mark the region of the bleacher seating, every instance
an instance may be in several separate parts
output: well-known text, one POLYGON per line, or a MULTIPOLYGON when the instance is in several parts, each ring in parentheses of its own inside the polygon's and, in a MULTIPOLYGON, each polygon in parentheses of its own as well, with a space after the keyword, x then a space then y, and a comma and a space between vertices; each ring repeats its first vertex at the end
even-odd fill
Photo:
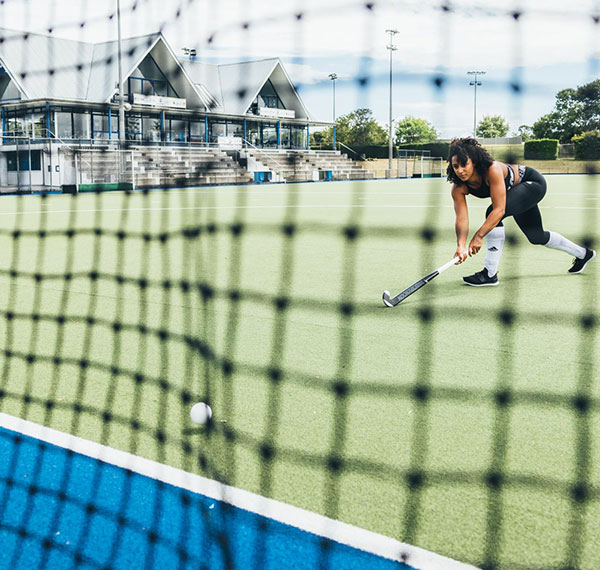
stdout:
POLYGON ((264 149, 251 148, 241 152, 246 154, 246 156, 279 175, 279 181, 289 182, 312 181, 324 178, 319 176, 319 172, 331 172, 330 180, 361 180, 373 178, 373 174, 345 155, 336 150, 264 149))
POLYGON ((94 148, 77 149, 77 183, 108 184, 123 180, 133 183, 135 188, 172 187, 253 183, 257 181, 286 182, 297 182, 327 180, 361 180, 373 178, 374 174, 338 151, 283 149, 261 149, 251 148, 228 151, 213 147, 179 146, 134 146, 118 154, 115 150, 94 148))

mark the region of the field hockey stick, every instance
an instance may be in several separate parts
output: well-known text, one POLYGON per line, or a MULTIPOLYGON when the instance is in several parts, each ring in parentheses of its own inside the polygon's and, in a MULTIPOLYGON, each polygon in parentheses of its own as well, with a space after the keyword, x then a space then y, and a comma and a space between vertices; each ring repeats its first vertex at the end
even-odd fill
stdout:
POLYGON ((420 279, 398 294, 394 297, 390 297, 390 293, 387 290, 383 292, 383 302, 388 307, 394 307, 397 305, 409 296, 424 286, 447 269, 456 264, 460 259, 459 257, 455 257, 426 276, 420 279))

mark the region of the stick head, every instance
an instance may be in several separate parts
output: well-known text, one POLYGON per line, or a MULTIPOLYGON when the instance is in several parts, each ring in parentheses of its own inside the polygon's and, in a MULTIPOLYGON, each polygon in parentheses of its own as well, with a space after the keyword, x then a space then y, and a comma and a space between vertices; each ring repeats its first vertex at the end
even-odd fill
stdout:
POLYGON ((392 304, 389 291, 387 291, 387 290, 383 292, 383 303, 388 307, 393 307, 394 305, 392 304))

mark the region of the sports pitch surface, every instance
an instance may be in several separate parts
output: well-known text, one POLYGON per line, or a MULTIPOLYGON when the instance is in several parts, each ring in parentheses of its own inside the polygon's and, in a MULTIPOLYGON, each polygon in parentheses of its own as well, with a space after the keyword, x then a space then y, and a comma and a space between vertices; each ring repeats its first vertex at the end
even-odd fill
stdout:
MULTIPOLYGON (((3 340, 0 411, 299 507, 475 565, 498 560, 498 568, 597 568, 600 554, 600 465, 599 258, 580 275, 566 274, 572 260, 564 253, 528 244, 512 220, 505 221, 509 238, 501 262, 499 287, 475 289, 461 284, 461 276, 482 269, 483 253, 448 271, 392 310, 380 302, 384 288, 395 294, 451 258, 455 248, 453 210, 447 182, 435 179, 211 188, 94 195, 2 198, 0 334, 3 340), (190 406, 209 399, 213 410, 214 429, 197 428, 188 420, 190 406)), ((576 241, 592 237, 599 246, 600 180, 594 176, 548 176, 548 193, 540 205, 545 227, 576 241)), ((471 232, 481 224, 488 202, 469 197, 471 232)))

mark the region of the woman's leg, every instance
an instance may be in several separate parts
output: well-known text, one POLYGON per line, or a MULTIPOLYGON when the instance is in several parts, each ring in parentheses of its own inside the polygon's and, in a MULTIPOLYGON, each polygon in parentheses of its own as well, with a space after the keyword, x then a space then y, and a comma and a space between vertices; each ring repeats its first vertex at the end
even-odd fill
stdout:
POLYGON ((574 265, 569 271, 573 273, 577 273, 582 270, 584 265, 594 257, 595 253, 591 250, 576 244, 556 232, 544 230, 540 211, 537 205, 545 193, 545 180, 537 171, 533 171, 532 176, 526 176, 524 182, 517 185, 507 194, 507 204, 505 217, 512 215, 520 228, 526 236, 530 243, 537 245, 543 245, 549 248, 566 252, 576 258, 574 265), (540 197, 533 206, 525 209, 535 199, 536 195, 540 197))
MULTIPOLYGON (((543 232, 541 218, 537 204, 544 196, 546 192, 546 181, 536 170, 528 168, 525 175, 521 181, 507 192, 504 218, 511 216, 516 216, 535 207, 538 213, 538 229, 543 232)), ((486 235, 486 256, 484 262, 484 266, 490 278, 497 273, 505 238, 505 231, 501 221, 497 226, 486 235)), ((486 218, 492 212, 493 205, 486 210, 486 218)), ((543 237, 544 243, 547 241, 547 237, 543 237)), ((532 229, 535 224, 532 220, 532 229)))
MULTIPOLYGON (((588 261, 594 258, 595 252, 572 242, 558 233, 544 230, 540 211, 538 205, 545 195, 547 186, 544 177, 534 169, 528 167, 522 180, 507 192, 504 218, 512 216, 529 241, 530 243, 560 250, 573 255, 576 259, 569 273, 579 273, 588 261)), ((490 278, 494 277, 497 272, 502 252, 505 235, 502 221, 486 235, 486 255, 484 263, 485 270, 490 278)), ((486 218, 492 212, 492 205, 486 210, 486 218)))

